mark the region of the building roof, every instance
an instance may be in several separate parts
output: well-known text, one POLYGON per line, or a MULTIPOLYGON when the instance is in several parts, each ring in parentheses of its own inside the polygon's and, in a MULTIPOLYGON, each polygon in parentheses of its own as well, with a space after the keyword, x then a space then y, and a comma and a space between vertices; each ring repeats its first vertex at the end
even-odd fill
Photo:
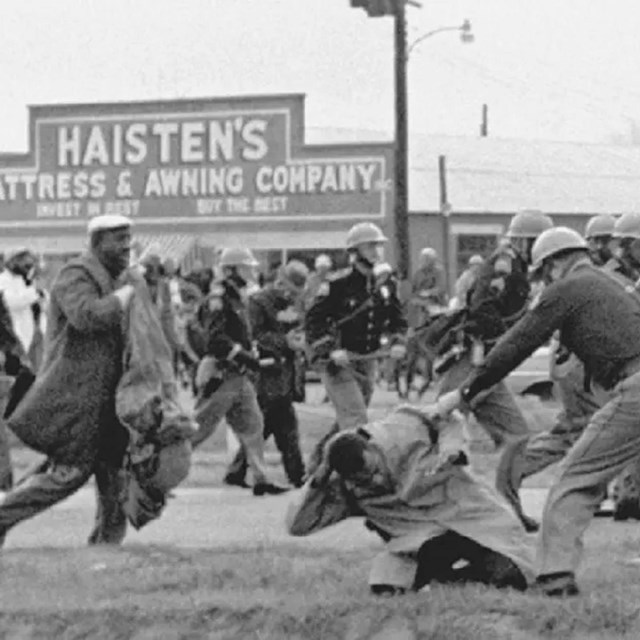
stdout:
MULTIPOLYGON (((411 135, 409 146, 409 205, 412 212, 439 212, 439 187, 438 156, 445 155, 448 199, 454 212, 483 213, 512 213, 524 208, 539 209, 552 214, 572 214, 621 213, 640 210, 640 147, 629 146, 482 137, 423 135, 411 135)), ((390 140, 389 133, 361 130, 309 128, 307 142, 377 142, 390 140)))

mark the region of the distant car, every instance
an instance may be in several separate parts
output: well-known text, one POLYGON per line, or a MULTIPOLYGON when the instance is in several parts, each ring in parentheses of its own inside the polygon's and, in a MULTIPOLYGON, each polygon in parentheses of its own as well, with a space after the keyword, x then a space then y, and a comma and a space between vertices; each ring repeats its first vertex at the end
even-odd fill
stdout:
POLYGON ((509 387, 515 394, 520 395, 529 394, 536 395, 544 399, 550 399, 552 392, 553 384, 550 378, 549 367, 550 349, 547 347, 542 347, 523 363, 507 377, 506 382, 509 387))

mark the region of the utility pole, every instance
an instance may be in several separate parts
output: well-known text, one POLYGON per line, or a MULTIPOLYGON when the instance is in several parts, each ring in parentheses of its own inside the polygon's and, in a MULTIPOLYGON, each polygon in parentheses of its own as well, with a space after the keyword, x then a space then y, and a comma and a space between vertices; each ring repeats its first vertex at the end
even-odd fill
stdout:
POLYGON ((488 137, 488 105, 483 103, 482 108, 482 118, 481 122, 480 133, 481 137, 488 137))
POLYGON ((394 48, 395 60, 395 186, 394 215, 398 273, 401 280, 407 280, 410 276, 409 272, 410 266, 409 224, 408 213, 408 135, 407 80, 407 39, 406 6, 405 0, 401 0, 395 3, 395 44, 394 48))
POLYGON ((440 155, 438 159, 439 187, 441 220, 442 224, 443 258, 447 290, 451 295, 453 282, 450 261, 450 228, 449 219, 451 212, 451 206, 448 200, 447 183, 446 158, 444 155, 440 155))
POLYGON ((407 57, 406 4, 421 5, 414 0, 351 0, 351 7, 364 9, 370 17, 392 16, 394 20, 395 123, 394 193, 394 222, 395 250, 398 274, 401 281, 409 280, 410 256, 408 212, 408 127, 407 104, 407 74, 406 65, 407 57))

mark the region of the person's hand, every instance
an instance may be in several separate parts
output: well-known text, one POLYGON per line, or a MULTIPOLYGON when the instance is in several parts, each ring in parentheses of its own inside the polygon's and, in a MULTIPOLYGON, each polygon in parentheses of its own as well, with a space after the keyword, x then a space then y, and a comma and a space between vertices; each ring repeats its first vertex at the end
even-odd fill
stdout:
POLYGON ((457 389, 444 394, 437 400, 436 405, 438 412, 438 416, 443 417, 449 415, 452 411, 460 406, 462 402, 461 393, 457 389))
POLYGON ((140 263, 136 263, 128 267, 123 274, 123 281, 125 282, 134 284, 144 282, 144 278, 146 270, 144 266, 140 263))
POLYGON ((343 349, 335 349, 330 354, 330 358, 335 365, 340 366, 348 366, 349 362, 349 356, 347 351, 343 349))
POLYGON ((420 406, 409 404, 401 404, 396 407, 396 410, 415 416, 423 420, 426 420, 431 422, 436 420, 440 417, 437 404, 435 403, 420 406))
POLYGON ((435 421, 439 419, 447 417, 452 411, 459 407, 462 401, 459 389, 444 394, 434 403, 419 406, 410 404, 402 404, 397 406, 397 410, 413 415, 428 421, 435 421))
POLYGON ((206 356, 199 362, 195 378, 195 384, 197 389, 202 389, 214 375, 216 370, 216 366, 215 359, 210 356, 206 356))
POLYGON ((328 483, 333 471, 331 467, 326 460, 323 460, 317 468, 313 473, 310 478, 310 486, 313 488, 320 488, 324 486, 328 483))
POLYGON ((120 303, 123 309, 127 307, 135 291, 134 286, 130 284, 126 284, 121 287, 115 290, 114 294, 120 303))
POLYGON ((405 346, 401 344, 396 344, 391 347, 390 351, 390 355, 391 359, 397 360, 401 360, 405 358, 407 351, 405 346))

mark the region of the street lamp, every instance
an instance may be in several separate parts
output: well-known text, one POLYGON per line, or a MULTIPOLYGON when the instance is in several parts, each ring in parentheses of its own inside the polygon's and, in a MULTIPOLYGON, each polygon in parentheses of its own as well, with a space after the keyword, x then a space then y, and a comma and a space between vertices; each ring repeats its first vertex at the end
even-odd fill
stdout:
POLYGON ((460 31, 460 38, 463 43, 473 43, 475 38, 473 33, 471 24, 469 20, 465 20, 460 26, 442 27, 432 30, 421 35, 408 46, 407 53, 407 59, 413 50, 422 42, 428 38, 439 33, 451 31, 460 31))
POLYGON ((474 41, 470 20, 465 20, 462 25, 453 27, 439 27, 420 36, 408 47, 407 43, 405 2, 401 0, 395 3, 395 106, 396 144, 395 167, 396 206, 394 211, 395 219, 396 240, 398 248, 398 272, 402 280, 409 279, 410 253, 408 214, 408 136, 407 81, 407 63, 409 55, 421 42, 438 33, 449 31, 460 31, 461 41, 467 43, 474 41))
POLYGON ((439 32, 456 30, 460 31, 463 42, 473 41, 470 22, 466 20, 461 27, 443 27, 424 34, 414 41, 408 50, 407 37, 406 4, 421 6, 416 0, 350 0, 351 6, 364 9, 370 17, 394 16, 394 65, 395 87, 395 181, 394 216, 395 235, 397 252, 397 268, 400 279, 406 283, 409 278, 410 254, 408 212, 408 127, 407 104, 407 80, 406 65, 409 52, 423 40, 439 32))
MULTIPOLYGON (((446 186, 446 173, 445 164, 446 160, 444 156, 438 157, 439 169, 439 173, 442 225, 443 259, 445 270, 445 279, 448 290, 451 284, 450 279, 450 257, 449 242, 450 228, 449 219, 451 212, 451 206, 448 201, 446 186)), ((474 40, 471 24, 469 20, 464 20, 461 26, 442 27, 432 30, 421 35, 412 42, 407 48, 405 66, 409 56, 416 47, 425 40, 439 33, 445 32, 456 31, 460 31, 460 38, 463 43, 472 43, 474 40)), ((408 147, 404 152, 408 156, 408 147)))

